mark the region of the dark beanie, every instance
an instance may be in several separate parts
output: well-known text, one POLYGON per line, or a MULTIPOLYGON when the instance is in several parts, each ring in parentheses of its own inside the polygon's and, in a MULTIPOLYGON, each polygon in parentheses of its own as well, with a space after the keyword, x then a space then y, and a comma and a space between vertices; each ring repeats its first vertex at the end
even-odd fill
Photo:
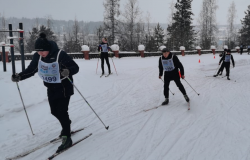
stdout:
POLYGON ((46 38, 46 34, 44 33, 40 33, 39 38, 36 40, 35 45, 35 51, 50 51, 51 46, 49 42, 46 38))
POLYGON ((162 53, 169 52, 170 52, 170 50, 166 48, 163 48, 162 51, 162 53))
POLYGON ((231 53, 231 49, 228 49, 227 52, 231 53))

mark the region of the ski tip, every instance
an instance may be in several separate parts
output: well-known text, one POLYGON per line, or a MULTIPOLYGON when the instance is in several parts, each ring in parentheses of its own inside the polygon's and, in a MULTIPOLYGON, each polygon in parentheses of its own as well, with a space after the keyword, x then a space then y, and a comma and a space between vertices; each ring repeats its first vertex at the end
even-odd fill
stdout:
POLYGON ((108 126, 104 128, 106 128, 108 131, 109 127, 110 126, 108 126))

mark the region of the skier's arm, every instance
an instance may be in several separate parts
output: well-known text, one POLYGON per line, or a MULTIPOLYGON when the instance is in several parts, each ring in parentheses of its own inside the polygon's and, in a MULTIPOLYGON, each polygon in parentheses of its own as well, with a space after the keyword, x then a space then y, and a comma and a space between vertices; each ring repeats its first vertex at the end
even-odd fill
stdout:
POLYGON ((163 70, 162 61, 162 57, 160 57, 159 60, 159 66, 158 64, 159 72, 159 76, 160 78, 163 74, 163 70))
POLYGON ((32 60, 27 68, 22 72, 21 71, 18 75, 22 78, 19 80, 23 80, 32 77, 30 76, 34 76, 34 75, 38 70, 38 62, 40 57, 37 52, 36 52, 33 56, 32 60))
POLYGON ((182 64, 179 60, 177 56, 176 55, 174 56, 175 62, 173 63, 176 63, 178 68, 180 69, 180 72, 183 77, 184 73, 184 68, 182 64))
POLYGON ((79 67, 72 58, 73 57, 71 57, 65 52, 61 52, 60 56, 61 58, 60 57, 61 61, 60 59, 61 68, 59 69, 67 69, 71 72, 69 72, 70 75, 74 75, 74 74, 78 73, 79 69, 79 67))
POLYGON ((99 45, 98 48, 98 52, 102 51, 101 50, 101 45, 99 45))
POLYGON ((219 63, 220 64, 222 62, 225 57, 225 53, 220 60, 219 63))
POLYGON ((231 56, 231 60, 233 64, 233 68, 235 65, 234 59, 232 54, 231 56))

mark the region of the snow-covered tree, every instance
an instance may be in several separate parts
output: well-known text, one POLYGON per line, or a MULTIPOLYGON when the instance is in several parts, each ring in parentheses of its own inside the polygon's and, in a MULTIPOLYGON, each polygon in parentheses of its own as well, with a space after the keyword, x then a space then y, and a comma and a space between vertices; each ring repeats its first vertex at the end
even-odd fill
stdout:
POLYGON ((246 16, 245 14, 245 18, 244 16, 243 20, 241 20, 242 26, 243 24, 242 29, 241 27, 239 34, 240 32, 240 43, 242 44, 249 45, 250 43, 250 6, 249 4, 248 9, 249 10, 245 11, 246 16))

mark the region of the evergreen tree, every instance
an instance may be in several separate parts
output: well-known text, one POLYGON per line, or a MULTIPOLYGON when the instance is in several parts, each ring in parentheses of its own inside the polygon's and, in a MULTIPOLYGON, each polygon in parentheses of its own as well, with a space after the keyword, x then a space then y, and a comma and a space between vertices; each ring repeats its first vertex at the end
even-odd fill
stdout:
POLYGON ((25 49, 26 51, 31 53, 31 52, 35 50, 35 42, 39 35, 39 32, 37 28, 35 28, 37 27, 33 28, 31 32, 29 32, 30 37, 28 38, 26 42, 27 44, 25 49))
POLYGON ((250 6, 249 4, 248 9, 249 10, 245 11, 246 16, 245 14, 245 18, 244 16, 243 20, 241 20, 242 25, 243 25, 239 32, 241 36, 240 37, 240 44, 242 44, 249 45, 250 43, 250 6))
POLYGON ((191 16, 193 15, 191 8, 191 4, 192 0, 178 0, 176 4, 175 3, 176 12, 174 13, 173 22, 171 25, 169 25, 167 30, 172 32, 168 32, 168 40, 172 41, 173 43, 174 49, 178 50, 180 46, 185 46, 187 50, 191 49, 195 46, 194 45, 196 34, 194 30, 194 26, 192 26, 192 20, 193 20, 191 16))
POLYGON ((157 48, 161 46, 162 44, 163 46, 164 40, 164 31, 159 24, 159 22, 155 28, 154 32, 154 36, 155 42, 157 46, 157 48))
POLYGON ((45 33, 46 34, 46 38, 49 40, 51 40, 57 42, 57 38, 53 31, 49 28, 45 27, 47 26, 42 25, 41 27, 40 25, 39 33, 45 33))

